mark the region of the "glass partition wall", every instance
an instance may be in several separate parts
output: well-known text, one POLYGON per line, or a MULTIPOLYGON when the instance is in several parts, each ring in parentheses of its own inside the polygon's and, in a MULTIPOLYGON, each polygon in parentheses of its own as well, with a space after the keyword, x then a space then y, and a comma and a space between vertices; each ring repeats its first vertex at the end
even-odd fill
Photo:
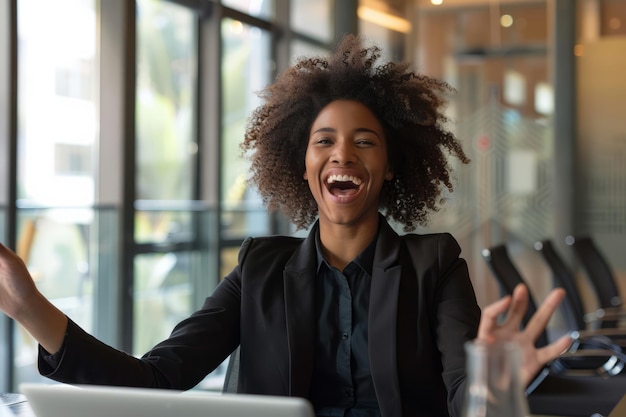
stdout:
MULTIPOLYGON (((413 16, 413 29, 406 49, 420 72, 448 81, 456 90, 448 110, 455 131, 473 162, 457 168, 457 186, 440 213, 434 216, 426 232, 449 231, 460 241, 481 306, 494 299, 501 293, 481 256, 482 249, 505 242, 536 300, 542 300, 553 285, 550 272, 534 248, 534 243, 549 237, 576 272, 589 312, 597 307, 597 302, 571 248, 564 243, 568 235, 585 234, 594 236, 613 267, 619 286, 626 291, 625 267, 621 251, 626 239, 624 232, 624 170, 621 161, 624 154, 624 131, 619 112, 626 104, 623 51, 625 46, 626 1, 612 0, 493 1, 481 2, 417 0, 408 15, 413 16)), ((565 331, 558 315, 551 324, 556 332, 565 331)))
POLYGON ((455 7, 446 2, 438 6, 428 2, 421 2, 416 21, 417 66, 426 74, 445 80, 456 89, 448 110, 454 121, 452 127, 462 143, 472 163, 456 167, 456 189, 442 211, 433 217, 428 231, 451 231, 460 242, 464 256, 468 261, 479 301, 483 304, 498 297, 499 289, 481 256, 482 249, 501 243, 507 243, 525 276, 532 281, 531 290, 541 300, 551 287, 551 282, 533 250, 534 242, 549 236, 554 229, 553 197, 555 184, 554 177, 553 87, 550 71, 551 24, 549 2, 490 2, 470 7, 457 2, 455 7))

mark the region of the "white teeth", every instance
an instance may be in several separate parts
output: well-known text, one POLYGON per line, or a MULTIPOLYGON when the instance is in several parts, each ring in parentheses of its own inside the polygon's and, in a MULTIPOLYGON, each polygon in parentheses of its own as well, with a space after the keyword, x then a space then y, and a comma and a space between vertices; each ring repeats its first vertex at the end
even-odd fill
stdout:
POLYGON ((361 179, 353 176, 345 175, 332 175, 327 178, 327 183, 331 184, 337 182, 351 182, 358 186, 362 183, 361 179))

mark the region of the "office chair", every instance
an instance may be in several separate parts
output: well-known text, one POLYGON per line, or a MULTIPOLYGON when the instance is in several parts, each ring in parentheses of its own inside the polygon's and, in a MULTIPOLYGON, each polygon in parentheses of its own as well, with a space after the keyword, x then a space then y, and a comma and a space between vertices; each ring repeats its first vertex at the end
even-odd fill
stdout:
MULTIPOLYGON (((587 376, 594 375, 615 376, 621 374, 626 364, 626 356, 620 346, 604 335, 584 335, 580 332, 572 332, 573 342, 568 351, 547 366, 527 389, 527 394, 531 393, 549 374, 556 375, 561 374, 587 376)), ((529 290, 528 309, 522 321, 524 327, 538 308, 528 286, 510 257, 507 247, 503 244, 482 250, 482 257, 488 265, 501 288, 505 293, 510 295, 518 284, 525 284, 529 290)), ((537 347, 546 346, 549 342, 548 332, 544 330, 535 343, 537 347)))
POLYGON ((607 312, 601 309, 588 313, 586 312, 573 270, 569 268, 555 248, 550 239, 546 239, 534 243, 535 250, 540 253, 552 272, 554 286, 564 288, 566 292, 566 297, 562 304, 562 309, 564 318, 568 327, 573 330, 586 330, 602 328, 603 329, 614 329, 604 332, 607 334, 620 335, 619 331, 615 330, 617 324, 616 320, 622 318, 626 318, 626 312, 622 313, 618 312, 607 312))
POLYGON ((564 262, 560 256, 556 251, 550 240, 545 240, 539 241, 534 244, 534 249, 540 253, 552 272, 553 281, 554 287, 563 287, 567 293, 562 305, 564 312, 563 316, 568 328, 579 330, 584 329, 588 326, 584 319, 585 314, 582 300, 575 282, 573 273, 564 262))
POLYGON ((231 354, 228 363, 222 391, 224 393, 238 393, 239 374, 240 352, 240 347, 238 346, 231 354))
MULTIPOLYGON (((521 283, 525 283, 519 271, 510 258, 507 247, 503 244, 482 250, 482 256, 491 270, 504 294, 511 295, 515 287, 521 283)), ((530 294, 529 288, 529 299, 528 307, 523 319, 523 324, 526 325, 537 310, 537 305, 534 299, 530 294)), ((535 343, 537 347, 542 347, 548 345, 548 337, 545 331, 539 337, 535 343)))
POLYGON ((587 236, 578 237, 568 236, 566 239, 566 243, 573 248, 578 260, 580 261, 586 274, 596 293, 599 305, 603 309, 610 310, 622 307, 622 302, 613 272, 611 267, 591 237, 587 236))

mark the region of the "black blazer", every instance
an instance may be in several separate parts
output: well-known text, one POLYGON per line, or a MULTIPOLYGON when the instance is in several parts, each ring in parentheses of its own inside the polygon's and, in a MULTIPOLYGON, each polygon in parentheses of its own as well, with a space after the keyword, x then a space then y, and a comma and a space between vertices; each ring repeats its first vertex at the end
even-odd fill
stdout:
MULTIPOLYGON (((316 252, 314 229, 307 238, 281 237, 248 238, 241 247, 238 266, 221 282, 202 308, 176 326, 169 338, 157 345, 139 360, 104 345, 70 322, 64 346, 54 357, 40 355, 40 371, 50 378, 69 383, 80 383, 186 389, 193 387, 240 345, 239 392, 308 397, 312 378, 315 340, 315 304, 316 252)), ((374 256, 369 311, 369 351, 371 372, 382 416, 387 417, 413 416, 446 416, 446 401, 451 415, 460 415, 465 386, 465 360, 464 343, 476 336, 480 314, 465 261, 459 257, 460 247, 450 234, 412 235, 401 237, 382 219, 374 256)))

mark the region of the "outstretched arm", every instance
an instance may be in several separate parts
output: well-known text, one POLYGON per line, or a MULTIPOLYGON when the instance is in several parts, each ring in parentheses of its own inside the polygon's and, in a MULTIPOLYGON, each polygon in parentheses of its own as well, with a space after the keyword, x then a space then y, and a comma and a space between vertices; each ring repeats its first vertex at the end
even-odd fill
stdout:
POLYGON ((39 343, 47 352, 54 353, 60 349, 63 341, 67 325, 67 317, 41 294, 37 288, 23 261, 12 251, 0 243, 0 310, 21 324, 39 343))
POLYGON ((535 348, 535 342, 546 327, 551 317, 564 297, 565 293, 563 289, 559 288, 552 290, 538 309, 524 329, 519 328, 528 305, 528 288, 520 283, 515 289, 512 296, 506 296, 483 309, 478 331, 477 339, 489 342, 514 340, 518 342, 522 350, 522 360, 521 377, 523 385, 528 385, 536 374, 549 362, 557 357, 567 349, 571 343, 571 339, 567 334, 547 346, 539 348, 535 348), (507 313, 504 321, 500 323, 497 318, 503 313, 507 313))

